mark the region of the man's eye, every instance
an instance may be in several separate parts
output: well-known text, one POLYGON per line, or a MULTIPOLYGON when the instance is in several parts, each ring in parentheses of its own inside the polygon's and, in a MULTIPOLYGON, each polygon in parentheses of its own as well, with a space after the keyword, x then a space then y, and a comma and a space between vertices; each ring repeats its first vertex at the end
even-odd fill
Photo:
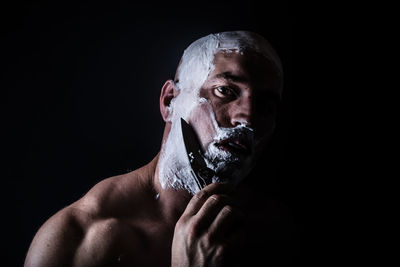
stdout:
POLYGON ((229 97, 234 97, 236 94, 233 90, 227 87, 223 86, 220 86, 214 89, 214 94, 218 97, 222 98, 229 97))

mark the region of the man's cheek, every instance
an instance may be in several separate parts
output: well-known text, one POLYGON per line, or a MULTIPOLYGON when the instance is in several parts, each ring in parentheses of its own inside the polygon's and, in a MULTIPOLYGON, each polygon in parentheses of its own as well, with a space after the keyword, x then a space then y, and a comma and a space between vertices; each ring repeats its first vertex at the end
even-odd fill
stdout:
POLYGON ((189 116, 189 124, 191 124, 198 136, 199 140, 202 145, 204 149, 212 142, 216 133, 216 127, 218 127, 217 123, 215 119, 213 110, 209 102, 205 101, 201 101, 192 111, 189 116))

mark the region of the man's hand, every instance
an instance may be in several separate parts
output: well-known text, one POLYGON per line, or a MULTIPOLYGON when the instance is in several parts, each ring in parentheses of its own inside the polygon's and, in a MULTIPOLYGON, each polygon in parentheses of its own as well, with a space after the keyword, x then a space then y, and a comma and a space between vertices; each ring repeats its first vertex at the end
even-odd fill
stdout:
POLYGON ((196 266, 220 266, 226 252, 232 248, 237 240, 238 234, 235 230, 235 226, 240 222, 243 216, 238 209, 233 207, 233 201, 228 195, 233 189, 232 185, 221 183, 214 183, 209 185, 195 195, 190 201, 184 212, 176 224, 173 238, 171 264, 172 267, 196 266))

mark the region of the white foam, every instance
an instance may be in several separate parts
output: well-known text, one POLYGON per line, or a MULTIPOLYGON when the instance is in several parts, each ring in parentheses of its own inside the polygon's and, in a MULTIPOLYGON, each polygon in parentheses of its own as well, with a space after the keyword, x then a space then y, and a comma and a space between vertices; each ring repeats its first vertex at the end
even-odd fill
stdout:
POLYGON ((255 33, 246 31, 233 31, 211 34, 201 38, 192 43, 184 52, 179 66, 177 72, 178 88, 183 90, 194 91, 200 89, 202 85, 214 68, 213 60, 216 53, 220 51, 229 52, 237 52, 241 54, 248 49, 257 52, 272 62, 281 76, 283 75, 282 66, 281 62, 277 54, 268 41, 261 36, 255 33))
MULTIPOLYGON (((214 126, 210 128, 211 142, 205 145, 205 151, 204 155, 207 166, 217 173, 223 172, 229 169, 232 173, 232 177, 228 180, 235 184, 239 183, 249 171, 252 155, 245 159, 244 162, 236 156, 227 151, 220 149, 215 145, 220 141, 232 137, 240 133, 246 132, 250 139, 253 139, 252 129, 246 126, 246 124, 241 124, 233 128, 225 128, 219 127, 210 103, 205 98, 200 98, 196 107, 206 111, 203 115, 202 119, 206 120, 214 126), (236 163, 240 163, 238 168, 236 163), (231 168, 236 168, 234 172, 231 168)), ((159 178, 163 188, 167 187, 177 189, 185 189, 194 195, 198 190, 197 184, 191 174, 191 168, 186 151, 183 140, 180 121, 172 120, 172 124, 170 133, 162 149, 159 164, 159 178)), ((213 182, 222 181, 218 175, 213 178, 213 182)))

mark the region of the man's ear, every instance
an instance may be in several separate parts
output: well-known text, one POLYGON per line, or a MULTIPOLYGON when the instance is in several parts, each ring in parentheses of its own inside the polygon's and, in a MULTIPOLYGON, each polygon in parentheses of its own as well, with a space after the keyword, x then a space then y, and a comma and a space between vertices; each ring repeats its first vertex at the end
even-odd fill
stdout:
POLYGON ((179 93, 176 88, 174 81, 170 80, 166 81, 162 88, 160 98, 160 111, 164 121, 167 122, 167 119, 170 114, 171 111, 169 107, 173 98, 175 98, 178 94, 179 93))

